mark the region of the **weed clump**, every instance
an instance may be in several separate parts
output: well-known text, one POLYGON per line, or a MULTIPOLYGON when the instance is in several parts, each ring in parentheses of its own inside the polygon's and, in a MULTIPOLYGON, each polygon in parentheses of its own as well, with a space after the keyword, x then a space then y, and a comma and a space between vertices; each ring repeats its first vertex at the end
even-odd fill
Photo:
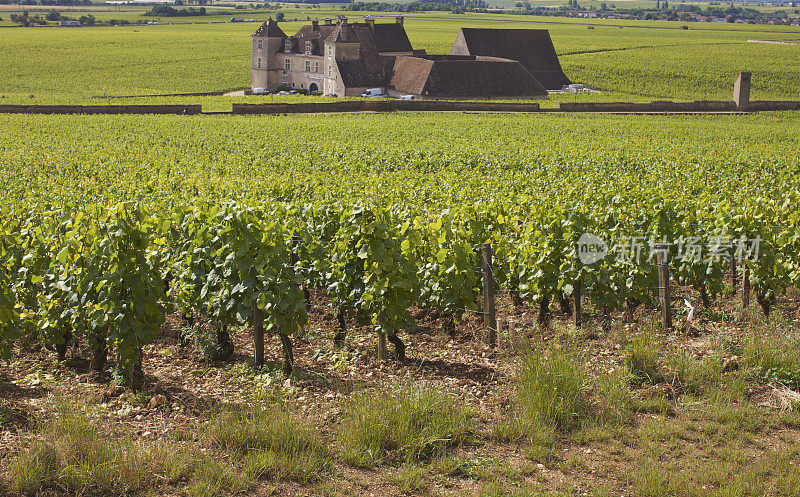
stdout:
POLYGON ((447 392, 428 386, 415 388, 410 385, 391 392, 367 393, 354 396, 347 404, 340 432, 343 459, 354 466, 369 467, 382 463, 408 462, 431 459, 464 442, 473 432, 472 413, 460 405, 447 392))

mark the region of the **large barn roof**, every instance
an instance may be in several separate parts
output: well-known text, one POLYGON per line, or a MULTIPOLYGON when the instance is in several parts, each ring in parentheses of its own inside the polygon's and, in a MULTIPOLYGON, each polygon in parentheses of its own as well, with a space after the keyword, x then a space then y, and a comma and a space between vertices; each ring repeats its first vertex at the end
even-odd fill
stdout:
POLYGON ((455 55, 469 55, 499 57, 519 61, 546 89, 561 89, 563 85, 571 83, 563 72, 548 31, 536 29, 501 29, 461 28, 451 53, 455 55))
POLYGON ((425 57, 399 56, 396 60, 389 87, 396 91, 426 96, 445 97, 507 97, 514 96, 537 97, 547 97, 547 92, 518 61, 492 57, 429 56, 425 57))

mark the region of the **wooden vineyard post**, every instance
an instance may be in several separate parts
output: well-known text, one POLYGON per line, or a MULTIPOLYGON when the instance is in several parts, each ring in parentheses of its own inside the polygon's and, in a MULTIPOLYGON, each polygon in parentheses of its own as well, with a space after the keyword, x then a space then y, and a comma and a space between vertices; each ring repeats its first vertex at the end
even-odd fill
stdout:
POLYGON ((749 268, 746 263, 746 260, 742 260, 743 275, 742 280, 742 306, 744 310, 749 306, 750 296, 749 268))
POLYGON ((378 332, 378 355, 379 359, 384 361, 388 360, 388 356, 387 337, 386 332, 378 332))
POLYGON ((257 302, 254 302, 253 307, 253 322, 255 346, 255 363, 256 367, 260 367, 264 365, 264 339, 263 316, 263 310, 259 308, 257 302))
POLYGON ((736 248, 735 244, 732 243, 731 246, 730 269, 731 282, 732 286, 732 290, 735 295, 738 282, 739 278, 737 273, 736 248))
POLYGON ((501 340, 501 333, 504 329, 505 321, 502 317, 498 317, 496 320, 496 339, 497 341, 502 343, 501 340))
POLYGON ((510 348, 513 349, 515 348, 515 323, 513 319, 509 319, 508 322, 508 328, 509 340, 510 348))
POLYGON ((576 328, 580 328, 581 326, 582 311, 581 308, 581 280, 580 278, 575 281, 573 288, 572 301, 573 299, 573 323, 576 328))
POLYGON ((492 255, 491 244, 486 243, 481 246, 482 277, 483 299, 483 306, 484 326, 487 330, 488 334, 488 343, 494 348, 497 336, 494 291, 491 264, 492 266, 492 255))
POLYGON ((661 318, 662 328, 667 329, 672 328, 672 312, 669 291, 669 268, 668 264, 669 258, 668 247, 668 243, 664 242, 660 242, 656 244, 657 261, 659 285, 659 294, 661 306, 661 318))

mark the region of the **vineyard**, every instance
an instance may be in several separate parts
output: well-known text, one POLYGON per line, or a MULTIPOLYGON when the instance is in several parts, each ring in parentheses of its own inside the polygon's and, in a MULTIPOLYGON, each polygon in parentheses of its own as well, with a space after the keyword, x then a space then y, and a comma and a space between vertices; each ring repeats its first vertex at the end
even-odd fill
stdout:
MULTIPOLYGON (((446 13, 430 13, 408 17, 405 24, 412 46, 424 48, 431 54, 448 54, 461 27, 549 29, 563 69, 570 79, 603 92, 577 98, 612 101, 731 99, 731 84, 741 70, 753 72, 753 99, 799 100, 800 46, 747 42, 752 39, 797 43, 800 39, 796 26, 784 26, 695 23, 686 31, 679 22, 637 22, 618 20, 595 20, 591 30, 578 19, 485 14, 453 15, 446 13)), ((255 28, 254 23, 222 23, 88 28, 78 30, 34 29, 3 29, 0 33, 0 104, 88 104, 104 102, 97 97, 228 91, 250 87, 251 35, 255 28)), ((135 99, 112 99, 110 103, 187 103, 218 104, 220 109, 229 108, 231 101, 260 102, 293 97, 264 96, 234 99, 230 97, 135 99)), ((282 29, 293 32, 307 23, 306 16, 335 16, 331 11, 295 12, 286 16, 304 20, 282 23, 282 29)), ((353 17, 367 14, 349 12, 353 17)), ((265 11, 256 18, 266 19, 265 11)))
POLYGON ((800 274, 800 132, 794 113, 720 117, 443 115, 227 117, 203 116, 0 116, 0 351, 6 362, 0 371, 3 475, 10 493, 184 493, 206 495, 246 492, 341 493, 462 493, 537 495, 541 492, 654 495, 680 494, 684 478, 722 493, 796 495, 798 477, 797 389, 800 385, 797 327, 800 274), (659 327, 659 251, 665 252, 672 290, 673 329, 659 327), (116 449, 100 420, 109 417, 154 445, 132 441, 116 449), (517 324, 513 335, 484 318, 486 292, 498 291, 497 317, 517 324), (52 445, 30 445, 22 436, 42 410, 60 413, 35 431, 52 445), (97 455, 80 455, 88 433, 97 455), (586 239, 608 250, 586 255, 586 239), (754 297, 751 307, 735 294, 744 288, 754 297), (725 455, 740 443, 753 454, 725 455), (52 392, 54 407, 42 408, 43 393, 52 392), (481 246, 492 250, 488 274, 481 246), (613 466, 586 454, 606 454, 613 466), (698 453, 712 462, 688 463, 698 453))

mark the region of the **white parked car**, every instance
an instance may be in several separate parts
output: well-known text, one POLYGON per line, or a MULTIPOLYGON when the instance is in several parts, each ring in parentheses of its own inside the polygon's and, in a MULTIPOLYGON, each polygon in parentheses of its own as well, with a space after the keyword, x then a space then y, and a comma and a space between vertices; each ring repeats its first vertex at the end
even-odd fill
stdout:
POLYGON ((381 88, 374 88, 370 89, 367 89, 363 94, 362 92, 361 97, 366 97, 370 98, 377 97, 385 97, 387 96, 383 91, 381 88))
POLYGON ((253 88, 253 89, 252 93, 255 95, 262 95, 270 93, 265 89, 267 88, 256 87, 258 88, 253 88))
POLYGON ((404 95, 399 97, 400 100, 412 100, 414 99, 414 95, 404 95))

